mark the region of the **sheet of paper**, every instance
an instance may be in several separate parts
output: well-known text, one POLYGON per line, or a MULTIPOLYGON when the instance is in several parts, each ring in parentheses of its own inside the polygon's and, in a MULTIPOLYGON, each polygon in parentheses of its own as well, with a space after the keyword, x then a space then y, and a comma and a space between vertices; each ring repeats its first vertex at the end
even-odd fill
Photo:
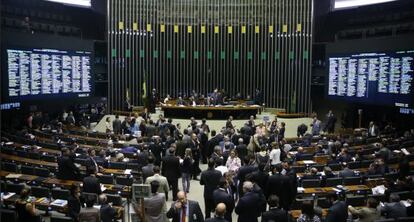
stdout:
POLYGON ((126 169, 124 172, 124 174, 131 174, 132 169, 131 171, 131 169, 126 169))

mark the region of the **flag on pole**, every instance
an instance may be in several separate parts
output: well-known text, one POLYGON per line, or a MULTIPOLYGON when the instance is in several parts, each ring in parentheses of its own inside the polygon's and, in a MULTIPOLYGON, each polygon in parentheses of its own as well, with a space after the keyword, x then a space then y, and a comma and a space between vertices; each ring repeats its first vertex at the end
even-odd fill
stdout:
POLYGON ((296 113, 296 101, 297 103, 296 99, 297 101, 296 94, 296 90, 293 91, 293 92, 291 104, 290 111, 292 113, 296 113))
POLYGON ((126 88, 126 99, 125 99, 129 104, 130 102, 129 89, 130 88, 126 88))
POLYGON ((144 71, 144 76, 142 84, 142 94, 143 92, 142 98, 145 100, 147 97, 146 80, 146 71, 144 71))

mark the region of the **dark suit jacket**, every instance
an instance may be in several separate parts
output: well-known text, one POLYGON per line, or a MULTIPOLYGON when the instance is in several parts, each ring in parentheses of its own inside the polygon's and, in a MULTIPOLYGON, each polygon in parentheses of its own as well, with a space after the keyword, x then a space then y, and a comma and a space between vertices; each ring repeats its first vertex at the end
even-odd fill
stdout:
POLYGON ((258 194, 253 192, 247 192, 240 198, 238 203, 235 209, 236 214, 238 214, 238 222, 257 222, 261 212, 259 207, 257 203, 261 202, 260 201, 260 198, 258 194))
POLYGON ((218 187, 220 180, 222 176, 221 172, 212 168, 214 169, 208 169, 204 171, 201 173, 200 182, 201 185, 204 185, 204 198, 209 199, 213 199, 213 194, 214 190, 218 187))
POLYGON ((245 182, 245 177, 246 175, 255 171, 259 169, 256 166, 252 165, 245 165, 241 167, 240 167, 238 172, 237 174, 237 178, 239 181, 239 194, 243 193, 242 192, 242 187, 244 180, 245 182))
POLYGON ((112 222, 116 221, 116 215, 117 213, 115 209, 108 204, 102 204, 100 210, 100 218, 102 222, 112 222))
POLYGON ((71 195, 68 198, 68 204, 67 215, 72 218, 73 218, 75 222, 78 221, 78 216, 80 212, 81 206, 83 205, 80 198, 78 201, 78 199, 71 195))
POLYGON ((95 193, 99 195, 100 194, 102 193, 99 181, 97 177, 93 176, 88 176, 83 179, 83 192, 91 193, 95 193))
POLYGON ((346 222, 348 217, 348 209, 344 201, 339 201, 335 203, 328 209, 328 213, 326 218, 326 222, 346 222))
POLYGON ((213 217, 215 218, 210 218, 206 219, 206 221, 204 222, 231 222, 227 220, 227 219, 219 217, 213 217))
POLYGON ((216 189, 215 191, 214 189, 213 196, 214 206, 217 206, 218 203, 224 203, 226 206, 226 210, 225 219, 229 221, 230 222, 232 221, 232 213, 234 209, 235 205, 233 197, 233 195, 222 189, 216 189))
POLYGON ((58 177, 59 179, 70 180, 75 180, 79 178, 80 171, 79 171, 78 167, 76 167, 72 159, 73 158, 71 158, 67 156, 62 156, 58 161, 58 177))
POLYGON ((153 176, 154 174, 153 167, 154 169, 154 164, 148 164, 142 167, 142 175, 144 180, 144 182, 146 178, 150 176, 153 176))
POLYGON ((112 123, 113 131, 116 135, 117 134, 121 133, 122 125, 122 124, 121 120, 117 119, 115 119, 112 123))
POLYGON ((162 175, 166 177, 167 179, 172 180, 177 179, 181 176, 180 173, 180 165, 179 158, 173 155, 168 155, 162 158, 162 175))
POLYGON ((262 215, 262 222, 288 222, 288 215, 286 211, 282 209, 277 208, 273 208, 268 211, 264 212, 262 215))
POLYGON ((403 217, 407 217, 407 208, 401 203, 400 202, 396 203, 395 202, 393 203, 385 203, 385 205, 384 206, 380 208, 381 213, 382 213, 386 214, 386 218, 394 218, 403 217))
MULTIPOLYGON (((188 200, 188 206, 186 206, 190 208, 188 209, 189 213, 189 221, 187 222, 204 222, 204 217, 202 213, 201 209, 197 201, 188 200)), ((172 218, 172 222, 181 222, 180 217, 180 212, 181 210, 175 208, 175 202, 173 202, 170 208, 167 213, 167 217, 170 218, 172 218)))
POLYGON ((267 188, 266 192, 265 192, 267 197, 271 195, 272 194, 274 194, 278 196, 280 200, 280 206, 284 208, 284 209, 290 206, 290 202, 291 204, 293 192, 291 183, 289 177, 284 175, 278 174, 276 174, 269 177, 268 180, 266 188, 267 188))

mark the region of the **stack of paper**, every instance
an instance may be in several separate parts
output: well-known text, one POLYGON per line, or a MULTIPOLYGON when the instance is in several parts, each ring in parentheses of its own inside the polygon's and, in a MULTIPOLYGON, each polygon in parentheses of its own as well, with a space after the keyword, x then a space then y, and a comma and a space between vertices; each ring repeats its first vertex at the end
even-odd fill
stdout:
POLYGON ((302 187, 297 187, 297 192, 300 193, 304 193, 305 189, 302 187))
POLYGON ((10 193, 1 193, 1 198, 2 200, 6 200, 15 195, 17 193, 8 192, 10 193))
POLYGON ((67 200, 57 199, 55 200, 51 203, 52 206, 65 207, 67 204, 68 203, 67 200))

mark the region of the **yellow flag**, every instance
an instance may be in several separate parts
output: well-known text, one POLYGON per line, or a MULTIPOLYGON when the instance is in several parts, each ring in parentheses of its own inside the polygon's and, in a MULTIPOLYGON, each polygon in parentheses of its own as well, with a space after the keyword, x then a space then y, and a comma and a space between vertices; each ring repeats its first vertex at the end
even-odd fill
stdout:
POLYGON ((166 25, 162 24, 160 26, 160 32, 163 32, 161 33, 165 32, 165 26, 166 25))
POLYGON ((302 30, 302 25, 303 24, 299 23, 297 25, 297 32, 301 32, 302 30))
POLYGON ((242 34, 245 34, 246 32, 246 26, 242 26, 241 29, 242 34))
POLYGON ((192 33, 192 26, 190 24, 187 28, 188 33, 192 33))
POLYGON ((122 21, 120 21, 118 25, 119 29, 122 30, 124 29, 124 22, 122 21))
POLYGON ((215 26, 214 29, 214 33, 217 34, 219 33, 219 26, 215 26))
POLYGON ((232 26, 228 26, 228 34, 232 34, 232 30, 233 30, 232 26))
POLYGON ((204 25, 202 26, 201 27, 201 33, 203 33, 203 35, 206 31, 206 27, 204 25))
POLYGON ((270 25, 269 28, 269 33, 273 33, 273 29, 274 29, 272 25, 270 25))
POLYGON ((260 26, 255 26, 255 32, 256 34, 260 33, 260 26))
POLYGON ((151 32, 151 24, 147 24, 147 32, 151 32))
POLYGON ((174 33, 178 33, 179 31, 179 26, 178 25, 174 25, 174 33))
POLYGON ((139 23, 135 22, 133 24, 133 31, 137 31, 138 29, 138 24, 139 23))
POLYGON ((282 28, 282 32, 286 33, 288 31, 288 27, 285 23, 282 28))

